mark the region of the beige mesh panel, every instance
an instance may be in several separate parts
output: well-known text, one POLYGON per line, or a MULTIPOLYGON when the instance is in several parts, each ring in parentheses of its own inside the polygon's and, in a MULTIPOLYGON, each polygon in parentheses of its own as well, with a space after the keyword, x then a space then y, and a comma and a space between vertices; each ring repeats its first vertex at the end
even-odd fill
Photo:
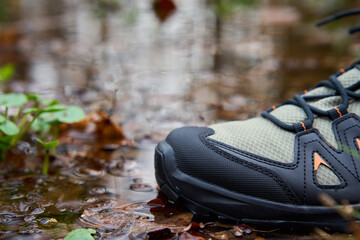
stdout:
POLYGON ((341 181, 335 173, 328 167, 322 164, 320 164, 317 170, 316 175, 316 179, 319 185, 338 185, 342 182, 341 181))
POLYGON ((296 123, 302 121, 306 119, 306 115, 302 108, 298 107, 294 105, 284 105, 272 111, 271 114, 285 123, 290 124, 296 123))
POLYGON ((332 124, 329 118, 323 117, 319 117, 314 120, 314 122, 313 127, 319 130, 320 134, 324 137, 326 141, 334 147, 337 147, 335 136, 332 130, 332 124))
POLYGON ((360 116, 360 101, 358 101, 350 103, 348 108, 348 112, 354 113, 360 116))
POLYGON ((212 125, 210 128, 214 129, 215 133, 210 138, 227 144, 239 149, 280 162, 284 162, 289 163, 293 161, 294 138, 295 134, 291 132, 282 129, 278 127, 269 120, 262 118, 255 118, 245 121, 237 121, 212 125))
POLYGON ((360 70, 356 69, 358 68, 354 68, 339 76, 338 79, 342 84, 345 88, 346 88, 354 84, 355 83, 360 80, 360 70))
POLYGON ((309 101, 307 102, 308 104, 317 108, 321 110, 322 110, 326 111, 331 109, 341 104, 342 102, 342 100, 340 96, 333 96, 335 97, 331 97, 320 99, 316 101, 309 101))
POLYGON ((307 93, 305 94, 306 96, 317 95, 327 94, 335 91, 330 89, 329 89, 325 87, 320 87, 316 88, 312 90, 311 90, 307 93))

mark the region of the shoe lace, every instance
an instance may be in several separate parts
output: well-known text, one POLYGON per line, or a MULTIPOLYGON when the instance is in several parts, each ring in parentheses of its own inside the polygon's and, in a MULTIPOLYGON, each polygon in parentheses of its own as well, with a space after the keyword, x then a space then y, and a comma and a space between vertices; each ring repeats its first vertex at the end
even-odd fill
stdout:
MULTIPOLYGON (((356 9, 347 10, 340 12, 334 14, 318 22, 316 25, 318 27, 322 26, 335 20, 345 17, 353 15, 357 15, 360 14, 360 8, 354 8, 356 9)), ((360 24, 357 25, 349 29, 349 33, 352 34, 356 32, 360 31, 360 24)))
MULTIPOLYGON (((360 93, 354 92, 360 88, 360 81, 357 82, 350 86, 345 88, 337 78, 342 74, 354 67, 360 68, 359 65, 360 61, 346 68, 347 69, 342 69, 338 72, 330 76, 328 80, 321 81, 315 88, 320 87, 326 87, 335 91, 326 94, 306 95, 306 92, 295 95, 293 99, 288 100, 281 104, 273 107, 261 114, 264 117, 272 121, 273 123, 282 128, 289 131, 298 132, 305 131, 312 128, 314 121, 314 114, 321 116, 328 117, 333 120, 342 116, 348 113, 349 97, 356 99, 360 99, 360 93), (304 121, 292 124, 288 124, 280 120, 270 113, 280 106, 287 104, 295 105, 303 109, 307 117, 304 121), (340 96, 342 101, 341 104, 325 111, 308 104, 307 101, 312 101, 335 96, 340 96)), ((353 9, 339 12, 324 19, 317 23, 316 26, 318 27, 338 19, 348 16, 360 14, 360 8, 353 9)), ((349 29, 349 33, 352 34, 360 30, 360 24, 349 29)))
POLYGON ((295 95, 293 99, 288 100, 281 104, 274 106, 260 115, 270 120, 278 126, 284 129, 289 131, 298 132, 305 131, 312 128, 314 121, 314 114, 321 116, 328 117, 333 120, 342 116, 348 113, 347 109, 349 105, 349 97, 353 99, 360 99, 360 93, 354 92, 360 88, 360 81, 353 84, 346 88, 342 84, 337 78, 344 73, 349 70, 355 67, 360 68, 360 61, 350 66, 345 69, 341 69, 340 71, 335 74, 331 75, 328 80, 321 81, 314 89, 320 87, 324 87, 335 90, 330 93, 322 94, 306 95, 307 91, 303 92, 305 93, 295 95), (277 118, 270 113, 278 107, 288 104, 295 105, 303 109, 307 117, 304 121, 292 124, 285 123, 277 118), (342 101, 340 105, 334 107, 328 110, 323 110, 316 107, 308 104, 307 101, 312 101, 335 96, 340 96, 342 101))

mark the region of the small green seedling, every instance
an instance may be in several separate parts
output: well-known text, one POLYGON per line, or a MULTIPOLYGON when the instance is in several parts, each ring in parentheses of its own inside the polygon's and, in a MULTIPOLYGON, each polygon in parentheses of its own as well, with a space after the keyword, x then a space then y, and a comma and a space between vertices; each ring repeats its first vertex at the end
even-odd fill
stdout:
POLYGON ((80 120, 85 117, 84 111, 79 107, 62 105, 56 100, 43 100, 36 94, 20 94, 10 93, 8 94, 0 95, 0 110, 4 110, 0 114, 0 144, 1 160, 5 160, 8 150, 16 146, 21 139, 31 130, 39 135, 38 136, 45 141, 39 139, 47 152, 47 155, 44 160, 43 174, 47 174, 49 155, 48 157, 49 151, 53 154, 55 154, 56 145, 58 144, 57 140, 59 132, 60 123, 72 123, 80 120), (16 114, 9 115, 8 113, 10 108, 15 111, 16 114))
MULTIPOLYGON (((39 129, 48 130, 48 132, 52 125, 54 129, 53 135, 53 139, 58 139, 60 124, 63 123, 72 123, 80 120, 84 118, 85 117, 85 113, 84 112, 80 107, 76 106, 67 106, 58 104, 51 107, 56 108, 62 108, 62 110, 51 113, 52 112, 47 112, 40 115, 37 122, 34 126, 39 129)), ((55 149, 54 147, 51 151, 52 154, 55 154, 55 149)))
POLYGON ((15 72, 15 66, 13 64, 9 63, 0 67, 0 83, 6 83, 11 79, 15 72))
POLYGON ((1 160, 5 159, 6 154, 12 143, 18 134, 20 134, 21 125, 16 123, 19 115, 20 115, 22 106, 28 101, 26 95, 22 94, 18 94, 10 93, 11 94, 0 95, 0 107, 4 107, 3 115, 0 114, 0 140, 1 160), (10 119, 8 115, 8 111, 9 107, 18 107, 18 114, 14 117, 10 119))
POLYGON ((12 93, 8 94, 2 95, 0 97, 0 106, 1 106, 5 107, 4 116, 7 117, 9 107, 18 107, 18 113, 16 117, 21 113, 21 109, 23 105, 27 102, 28 102, 26 95, 22 94, 17 94, 12 93))
POLYGON ((0 98, 0 104, 1 106, 10 107, 14 106, 19 107, 23 106, 28 100, 29 99, 25 96, 27 95, 22 94, 8 93, 10 94, 1 95, 0 98))
POLYGON ((45 151, 44 161, 43 166, 42 174, 45 175, 47 175, 48 171, 49 161, 49 153, 51 149, 55 149, 56 147, 59 143, 59 141, 57 140, 49 142, 45 142, 40 139, 37 138, 36 140, 44 147, 45 151))
POLYGON ((15 146, 18 142, 29 130, 31 126, 34 122, 41 114, 48 113, 52 113, 64 110, 64 107, 54 105, 56 106, 52 106, 41 108, 34 108, 36 107, 24 109, 23 112, 25 114, 21 121, 20 119, 19 127, 21 130, 12 140, 10 146, 15 146), (27 123, 28 116, 32 114, 34 114, 31 121, 27 123))
POLYGON ((94 240, 93 236, 91 235, 96 234, 96 231, 94 229, 88 228, 90 229, 77 229, 70 232, 64 239, 65 240, 94 240))
POLYGON ((0 116, 0 131, 7 135, 15 135, 19 133, 19 129, 14 122, 13 122, 9 120, 5 117, 1 115, 0 116))

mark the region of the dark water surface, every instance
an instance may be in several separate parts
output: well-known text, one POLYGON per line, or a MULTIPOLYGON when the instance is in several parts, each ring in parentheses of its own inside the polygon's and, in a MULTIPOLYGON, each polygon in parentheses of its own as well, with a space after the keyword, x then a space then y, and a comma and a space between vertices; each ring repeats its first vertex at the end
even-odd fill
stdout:
MULTIPOLYGON (((62 103, 80 105, 89 113, 99 109, 109 115, 113 121, 121 126, 127 138, 133 142, 132 146, 115 147, 84 144, 84 149, 53 159, 53 173, 46 179, 35 172, 24 174, 27 169, 32 169, 38 159, 27 159, 19 171, 0 170, 0 236, 7 239, 61 239, 74 228, 91 227, 98 230, 97 239, 155 239, 172 235, 165 232, 147 234, 167 227, 180 230, 190 223, 192 215, 179 207, 165 207, 166 199, 145 204, 158 196, 153 167, 153 154, 155 144, 164 138, 171 129, 185 125, 207 125, 216 122, 243 119, 257 115, 262 111, 312 86, 358 58, 360 52, 358 36, 348 36, 347 27, 356 24, 356 19, 350 18, 319 29, 314 28, 316 20, 340 10, 360 6, 360 1, 342 1, 338 0, 320 1, 245 1, 195 0, 161 1, 157 4, 149 0, 50 0, 0 0, 0 64, 13 63, 16 67, 15 77, 6 85, 1 85, 0 92, 34 92, 48 99, 58 98, 62 103), (94 153, 87 150, 98 147, 101 151, 94 153)), ((229 236, 228 230, 231 226, 207 226, 208 231, 218 238, 229 236)), ((289 237, 294 235, 258 234, 258 236, 289 237)), ((196 239, 187 235, 183 239, 196 239)))

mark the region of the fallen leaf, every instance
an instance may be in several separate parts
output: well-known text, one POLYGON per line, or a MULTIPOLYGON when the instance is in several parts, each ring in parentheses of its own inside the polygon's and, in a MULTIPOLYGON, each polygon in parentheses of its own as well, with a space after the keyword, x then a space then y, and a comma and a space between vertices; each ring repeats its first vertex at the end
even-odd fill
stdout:
POLYGON ((67 235, 64 239, 65 240, 94 240, 94 237, 93 239, 92 234, 96 234, 96 231, 94 229, 90 229, 91 228, 87 229, 78 229, 74 230, 67 235))
POLYGON ((212 237, 202 233, 190 229, 189 231, 180 234, 179 240, 210 240, 216 240, 216 238, 212 237))
POLYGON ((87 115, 83 120, 69 124, 61 124, 60 129, 60 133, 59 140, 61 145, 86 145, 97 146, 98 148, 102 148, 105 146, 111 145, 113 149, 117 149, 113 146, 117 145, 119 146, 127 145, 131 145, 131 141, 127 140, 121 128, 115 123, 104 113, 100 111, 96 111, 87 115))

